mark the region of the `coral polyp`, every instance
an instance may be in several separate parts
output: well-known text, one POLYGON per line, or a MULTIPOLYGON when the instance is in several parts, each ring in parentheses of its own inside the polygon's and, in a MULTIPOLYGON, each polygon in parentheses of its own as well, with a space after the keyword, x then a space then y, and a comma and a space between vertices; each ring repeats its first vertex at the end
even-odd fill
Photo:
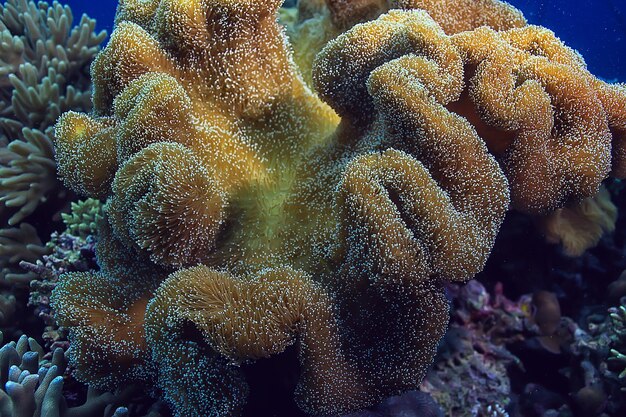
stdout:
MULTIPOLYGON (((84 382, 108 386, 142 379, 156 383, 179 416, 227 416, 240 414, 250 389, 240 365, 263 361, 295 345, 301 369, 294 397, 299 407, 311 415, 335 415, 374 405, 388 397, 416 388, 426 373, 449 319, 445 282, 466 282, 483 269, 509 205, 530 212, 552 210, 570 199, 593 195, 611 170, 611 141, 621 145, 623 92, 594 79, 570 50, 542 29, 526 26, 522 14, 498 1, 463 2, 443 20, 441 7, 452 2, 389 1, 345 1, 311 2, 311 19, 328 19, 320 38, 329 40, 312 63, 296 42, 296 65, 285 32, 276 20, 280 0, 121 0, 111 40, 92 65, 94 114, 66 113, 57 124, 57 161, 65 183, 77 193, 106 199, 97 252, 101 272, 67 274, 53 293, 60 324, 69 327, 76 349, 73 359, 84 382)), ((311 42, 303 32, 294 41, 311 42)))

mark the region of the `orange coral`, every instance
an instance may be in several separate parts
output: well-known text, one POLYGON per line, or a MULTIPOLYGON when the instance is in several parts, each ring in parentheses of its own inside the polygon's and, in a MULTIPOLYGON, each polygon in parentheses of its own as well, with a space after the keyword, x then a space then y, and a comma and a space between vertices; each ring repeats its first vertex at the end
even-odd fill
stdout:
MULTIPOLYGON (((119 314, 124 323, 141 323, 144 316, 135 309, 154 293, 145 315, 145 334, 153 361, 158 367, 158 383, 178 415, 233 415, 244 407, 247 390, 245 378, 233 362, 262 360, 297 342, 302 373, 296 395, 299 407, 311 414, 337 414, 371 405, 392 394, 415 388, 426 372, 447 325, 448 311, 442 283, 451 280, 464 282, 483 268, 509 204, 509 184, 518 209, 548 209, 571 197, 590 193, 610 168, 610 132, 621 129, 619 111, 603 111, 621 99, 618 93, 595 82, 579 63, 559 63, 556 58, 536 58, 513 34, 484 29, 452 35, 456 24, 470 28, 487 22, 501 29, 524 25, 522 16, 500 2, 481 1, 465 19, 457 12, 447 34, 426 11, 393 10, 374 21, 355 26, 332 41, 317 56, 311 79, 326 105, 313 93, 299 73, 275 17, 279 0, 121 0, 112 39, 93 65, 95 115, 68 115, 59 122, 58 161, 80 160, 88 181, 68 173, 65 180, 79 192, 107 195, 105 237, 97 247, 103 272, 94 280, 105 287, 113 306, 91 294, 95 287, 74 288, 72 283, 85 279, 71 274, 55 293, 55 304, 76 336, 101 327, 101 318, 119 314), (582 165, 546 160, 545 155, 559 155, 560 148, 528 151, 548 179, 559 181, 555 188, 540 182, 537 189, 525 190, 528 179, 516 175, 527 168, 511 149, 538 131, 541 147, 553 137, 547 126, 557 125, 555 138, 570 141, 565 158, 582 157, 597 149, 601 156, 582 165), (508 81, 519 75, 522 85, 504 84, 499 92, 519 98, 515 106, 497 107, 493 95, 477 91, 489 70, 508 81), (552 99, 565 109, 555 119, 571 128, 561 132, 548 109, 552 99), (543 104, 541 119, 529 116, 528 102, 543 104), (106 152, 85 153, 91 144, 106 143, 106 152), (90 308, 81 308, 74 290, 90 301, 90 308), (154 292, 166 270, 187 267, 171 274, 154 292), (592 119, 573 123, 591 109, 595 111, 592 119), (579 142, 571 131, 593 133, 579 142), (500 159, 512 184, 506 178, 490 150, 500 159), (491 49, 512 60, 503 63, 491 49), (575 91, 556 88, 557 80, 575 91), (132 294, 122 295, 130 282, 132 294)), ((358 19, 371 18, 368 1, 348 2, 328 2, 349 21, 352 7, 365 12, 358 19)), ((121 368, 136 366, 111 349, 110 357, 121 368)), ((138 334, 120 334, 136 347, 138 334)), ((97 370, 83 376, 98 382, 101 377, 97 370)))

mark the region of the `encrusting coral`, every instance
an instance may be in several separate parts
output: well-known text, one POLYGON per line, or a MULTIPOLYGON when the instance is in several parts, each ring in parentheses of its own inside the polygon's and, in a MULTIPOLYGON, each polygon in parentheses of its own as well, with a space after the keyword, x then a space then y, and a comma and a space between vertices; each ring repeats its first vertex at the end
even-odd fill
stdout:
MULTIPOLYGON (((152 369, 157 371, 157 383, 178 416, 234 416, 243 409, 249 387, 238 364, 259 361, 296 344, 301 370, 295 401, 307 414, 333 415, 370 406, 389 396, 415 388, 425 374, 449 319, 443 284, 447 281, 464 282, 483 269, 508 206, 510 188, 514 207, 530 212, 556 208, 567 200, 593 194, 611 169, 611 131, 618 149, 625 118, 618 112, 624 93, 593 78, 576 55, 545 29, 529 26, 514 8, 496 1, 473 2, 469 15, 460 13, 465 0, 437 24, 442 2, 389 2, 409 9, 423 4, 426 10, 393 10, 343 33, 336 22, 348 25, 352 5, 359 10, 357 21, 372 18, 391 7, 384 1, 329 1, 327 14, 337 36, 317 54, 309 79, 298 70, 312 57, 303 53, 295 63, 276 16, 281 0, 124 0, 119 3, 114 34, 92 65, 94 114, 63 114, 56 128, 58 169, 68 187, 87 196, 107 198, 97 251, 101 272, 64 274, 53 295, 58 321, 72 331, 75 361, 82 379, 99 387, 150 379, 152 369), (504 32, 475 27, 487 23, 504 32), (313 85, 324 103, 309 88, 313 85)), ((317 0, 308 11, 313 16, 326 6, 317 0)), ((615 150, 613 172, 621 172, 621 158, 615 150)))
MULTIPOLYGON (((95 21, 84 15, 76 26, 72 27, 73 17, 70 8, 56 2, 52 4, 22 0, 9 0, 0 4, 0 222, 19 227, 37 216, 37 209, 44 203, 53 201, 53 205, 43 209, 48 217, 63 204, 63 198, 66 193, 57 178, 54 151, 53 125, 61 114, 69 110, 87 111, 91 108, 90 93, 89 66, 106 36, 106 32, 94 33, 95 21)), ((39 255, 34 251, 25 258, 16 258, 16 252, 0 254, 0 276, 13 281, 20 271, 13 259, 31 261, 39 255)), ((28 283, 29 275, 25 274, 19 281, 28 283)))

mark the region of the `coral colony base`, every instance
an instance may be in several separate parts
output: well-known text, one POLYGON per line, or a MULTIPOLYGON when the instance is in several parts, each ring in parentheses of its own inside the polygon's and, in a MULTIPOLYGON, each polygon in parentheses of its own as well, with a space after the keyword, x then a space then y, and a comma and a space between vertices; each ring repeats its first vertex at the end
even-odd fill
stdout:
MULTIPOLYGON (((528 295, 511 302, 499 284, 491 295, 473 277, 484 269, 508 212, 510 234, 529 217, 548 239, 588 270, 590 247, 620 248, 619 227, 613 242, 602 236, 617 229, 619 178, 626 176, 626 85, 605 83, 588 72, 582 58, 545 28, 528 25, 520 11, 497 0, 300 0, 295 7, 281 8, 281 0, 119 0, 114 30, 105 48, 95 56, 105 35, 93 33, 95 22, 86 17, 71 31, 72 12, 62 5, 10 0, 1 8, 0 115, 0 217, 18 228, 0 229, 0 259, 5 285, 31 282, 30 304, 45 322, 44 347, 25 336, 0 349, 0 416, 198 416, 277 415, 432 416, 567 416, 624 415, 626 404, 618 398, 626 373, 626 306, 600 317, 569 305, 566 312, 586 317, 586 329, 561 314, 560 296, 528 284, 528 295), (570 374, 572 395, 565 400, 530 377, 534 372, 523 356, 529 351, 569 358, 554 373, 570 374), (67 227, 43 247, 42 232, 26 221, 62 211, 74 192, 87 198, 60 215, 67 227), (528 369, 528 384, 520 386, 510 376, 528 369), (86 71, 91 63, 92 109, 86 71), (55 167, 66 189, 54 178, 55 167), (430 371, 439 344, 438 362, 430 371), (81 394, 79 381, 90 387, 81 394)), ((0 323, 7 324, 17 309, 15 295, 8 291, 0 304, 0 323)), ((575 298, 584 284, 562 276, 552 284, 575 298)), ((626 279, 613 282, 613 304, 626 294, 626 279)), ((617 261, 604 271, 626 268, 617 261)))

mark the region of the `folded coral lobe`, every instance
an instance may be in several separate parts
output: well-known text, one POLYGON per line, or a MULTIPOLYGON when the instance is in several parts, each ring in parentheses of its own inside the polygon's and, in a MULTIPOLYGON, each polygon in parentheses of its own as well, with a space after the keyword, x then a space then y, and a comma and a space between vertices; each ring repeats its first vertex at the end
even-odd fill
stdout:
POLYGON ((497 154, 510 182, 514 207, 527 212, 544 212, 561 206, 569 200, 594 195, 611 169, 612 142, 619 143, 618 131, 612 138, 611 126, 615 124, 616 106, 602 99, 602 90, 597 79, 588 72, 580 56, 565 45, 549 30, 534 26, 527 26, 498 33, 486 27, 453 35, 453 41, 464 55, 466 64, 475 70, 470 74, 469 99, 480 117, 477 122, 488 145, 497 154))

